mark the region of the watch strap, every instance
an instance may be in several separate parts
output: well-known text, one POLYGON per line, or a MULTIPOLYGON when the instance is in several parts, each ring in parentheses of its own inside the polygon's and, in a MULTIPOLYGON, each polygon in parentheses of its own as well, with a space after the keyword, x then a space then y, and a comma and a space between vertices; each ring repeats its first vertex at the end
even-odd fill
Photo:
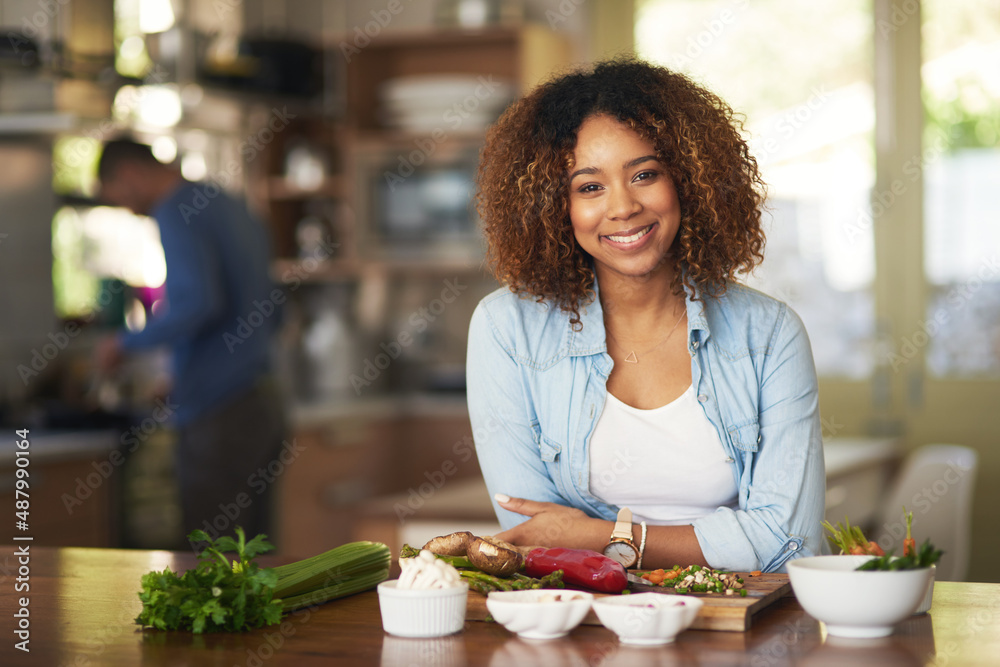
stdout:
POLYGON ((617 517, 617 521, 611 536, 611 540, 626 540, 630 543, 633 543, 632 520, 633 516, 631 510, 626 507, 622 507, 618 513, 617 517))

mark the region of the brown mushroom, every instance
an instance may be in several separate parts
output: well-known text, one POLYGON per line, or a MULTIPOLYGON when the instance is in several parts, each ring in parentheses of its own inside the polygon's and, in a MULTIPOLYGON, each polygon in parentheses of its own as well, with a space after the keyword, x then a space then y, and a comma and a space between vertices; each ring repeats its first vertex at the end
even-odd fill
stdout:
POLYGON ((519 571, 523 567, 524 558, 518 548, 502 540, 497 539, 491 536, 483 536, 474 538, 468 547, 467 555, 472 564, 484 572, 500 577, 508 577, 519 571))
POLYGON ((471 532, 465 531, 461 531, 446 535, 433 538, 426 543, 422 548, 435 554, 449 556, 466 556, 468 547, 475 537, 471 532))

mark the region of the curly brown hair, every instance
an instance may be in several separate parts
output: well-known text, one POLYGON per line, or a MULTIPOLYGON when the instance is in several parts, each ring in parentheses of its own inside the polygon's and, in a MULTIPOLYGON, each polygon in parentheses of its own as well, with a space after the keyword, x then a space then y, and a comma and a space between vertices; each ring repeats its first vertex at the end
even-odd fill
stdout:
POLYGON ((479 164, 477 203, 488 245, 488 260, 495 276, 513 291, 555 303, 571 315, 572 325, 580 327, 579 306, 593 297, 594 272, 590 255, 577 244, 569 215, 568 177, 578 130, 586 118, 603 114, 623 122, 652 144, 676 188, 681 206, 680 228, 670 252, 679 261, 672 287, 679 295, 685 286, 697 296, 719 296, 739 272, 749 272, 761 261, 764 242, 760 213, 765 191, 756 162, 740 133, 743 124, 721 98, 679 73, 632 58, 617 58, 546 82, 512 105, 489 131, 479 164))

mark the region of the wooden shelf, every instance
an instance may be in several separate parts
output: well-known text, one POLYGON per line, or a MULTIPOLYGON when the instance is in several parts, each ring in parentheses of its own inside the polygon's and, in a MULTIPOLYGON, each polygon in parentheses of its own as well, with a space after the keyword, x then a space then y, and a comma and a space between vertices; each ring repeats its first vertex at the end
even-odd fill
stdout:
POLYGON ((276 259, 271 263, 271 274, 274 279, 283 283, 289 283, 297 281, 319 283, 357 280, 365 276, 378 275, 398 276, 403 275, 411 275, 487 274, 482 259, 471 257, 450 257, 422 258, 391 258, 362 260, 355 258, 333 259, 314 261, 288 258, 276 259))
MULTIPOLYGON (((434 140, 432 132, 424 131, 413 131, 400 128, 382 128, 376 129, 359 129, 355 134, 352 144, 359 151, 388 149, 393 148, 409 150, 414 149, 414 140, 434 140)), ((443 138, 440 142, 435 141, 436 147, 475 148, 481 147, 484 139, 484 131, 478 129, 474 130, 461 129, 455 130, 448 129, 447 131, 442 130, 443 138)))
POLYGON ((571 49, 567 39, 542 26, 531 24, 475 30, 460 29, 388 33, 355 56, 347 69, 348 113, 350 119, 359 130, 374 130, 383 129, 378 121, 379 89, 384 82, 401 77, 435 74, 464 74, 494 78, 514 84, 521 93, 528 91, 553 71, 563 68, 571 61, 571 49))
POLYGON ((281 175, 269 177, 266 182, 267 186, 267 195, 271 200, 284 201, 309 200, 319 198, 339 198, 343 196, 342 180, 337 177, 328 177, 315 189, 306 189, 300 188, 289 182, 281 175))
MULTIPOLYGON (((550 73, 570 63, 570 44, 565 37, 536 24, 474 29, 391 31, 373 41, 345 65, 345 76, 339 80, 347 106, 342 121, 310 116, 297 119, 290 130, 280 134, 253 166, 255 185, 251 187, 271 225, 273 245, 279 259, 273 267, 276 277, 291 276, 290 280, 315 282, 355 280, 373 272, 396 277, 412 274, 427 275, 452 272, 485 274, 482 255, 475 252, 476 241, 442 238, 440 244, 409 245, 410 256, 399 255, 373 227, 372 181, 388 165, 434 141, 433 151, 428 149, 417 164, 430 157, 437 164, 469 164, 475 160, 485 138, 485 127, 453 127, 443 122, 442 135, 380 126, 380 86, 393 79, 414 75, 465 74, 512 83, 518 92, 525 92, 550 73), (300 189, 283 179, 284 156, 292 141, 304 140, 328 154, 332 175, 314 190, 300 189), (332 241, 339 244, 338 256, 317 264, 297 260, 296 227, 305 216, 315 216, 329 226, 332 241)), ((339 51, 340 39, 326 42, 325 48, 339 51)))

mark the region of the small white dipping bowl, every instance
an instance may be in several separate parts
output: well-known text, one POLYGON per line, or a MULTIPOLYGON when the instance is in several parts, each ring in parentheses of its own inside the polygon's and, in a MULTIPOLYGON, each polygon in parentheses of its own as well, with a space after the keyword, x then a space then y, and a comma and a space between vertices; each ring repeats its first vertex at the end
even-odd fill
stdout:
POLYGON ((494 620, 524 639, 552 639, 561 637, 580 624, 590 609, 594 598, 592 594, 578 591, 557 589, 537 589, 539 590, 499 591, 489 593, 486 602, 486 606, 494 620), (552 595, 572 596, 576 599, 552 601, 540 601, 552 595))
POLYGON ((913 614, 924 599, 933 570, 929 568, 913 570, 879 571, 856 571, 858 567, 873 556, 832 555, 801 558, 787 562, 787 569, 793 591, 802 607, 812 616, 826 624, 828 633, 835 636, 855 638, 871 638, 889 636, 893 631, 893 626, 913 614))
POLYGON ((617 634, 623 644, 652 646, 673 642, 678 635, 692 624, 703 604, 703 600, 690 596, 663 594, 650 592, 595 599, 594 608, 596 614, 603 625, 617 634))
POLYGON ((419 638, 438 637, 459 632, 464 627, 468 590, 468 584, 463 581, 457 586, 441 589, 403 589, 397 588, 398 579, 380 583, 377 588, 381 617, 384 630, 390 634, 402 637, 415 637, 419 638))

